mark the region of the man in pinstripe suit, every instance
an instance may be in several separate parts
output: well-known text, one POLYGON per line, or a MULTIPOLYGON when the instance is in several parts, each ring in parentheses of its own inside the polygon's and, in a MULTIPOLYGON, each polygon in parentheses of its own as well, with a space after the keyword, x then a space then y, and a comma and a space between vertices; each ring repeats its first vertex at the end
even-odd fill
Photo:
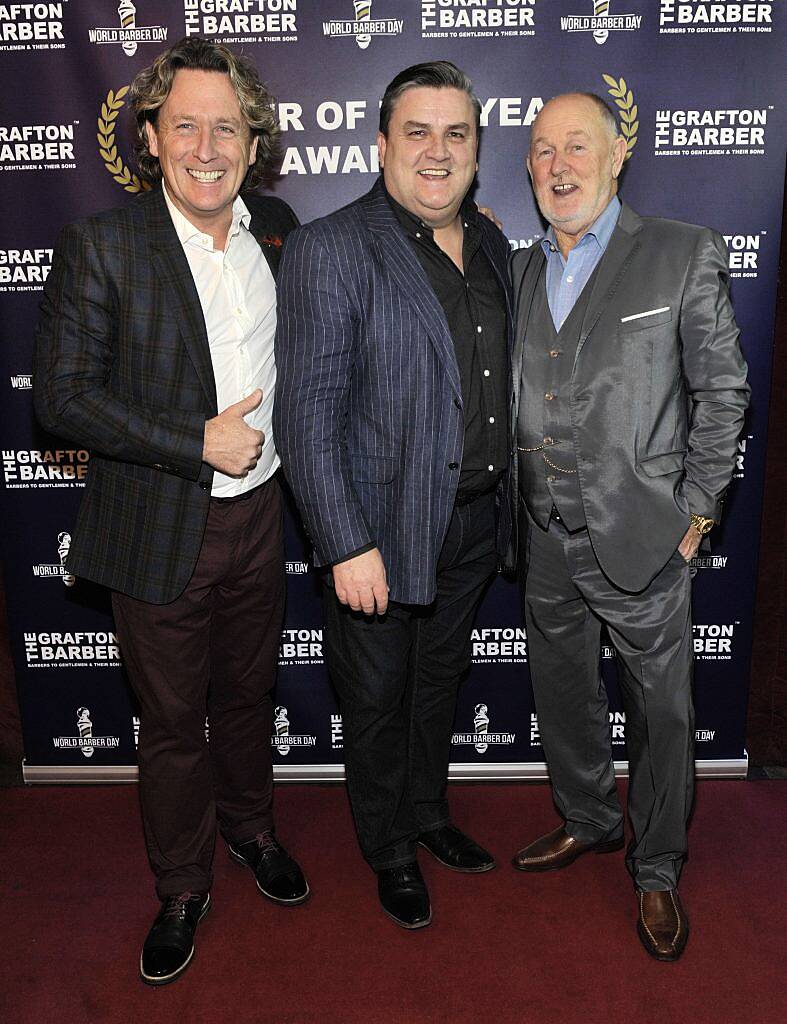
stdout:
POLYGON ((470 630, 481 595, 497 565, 496 497, 503 488, 509 396, 507 241, 466 196, 475 175, 480 106, 468 78, 448 61, 408 67, 391 82, 381 104, 378 144, 384 173, 371 192, 341 211, 292 233, 285 248, 280 275, 276 357, 279 376, 273 427, 283 464, 314 546, 316 564, 324 566, 325 651, 342 710, 348 787, 362 852, 377 875, 382 909, 404 928, 421 928, 431 921, 431 903, 415 858, 418 843, 454 871, 483 872, 495 867, 492 856, 452 824, 445 794, 457 688, 470 663, 470 630))
POLYGON ((274 372, 275 274, 282 237, 298 223, 288 206, 271 198, 237 196, 242 184, 259 180, 272 156, 277 128, 269 97, 253 66, 226 48, 195 37, 178 43, 137 76, 131 93, 137 121, 140 170, 156 187, 132 204, 66 227, 59 243, 42 304, 35 363, 36 408, 43 425, 91 449, 91 468, 68 559, 68 571, 109 587, 124 663, 140 705, 139 769, 142 810, 148 853, 162 907, 143 946, 139 969, 144 982, 158 986, 175 980, 193 958, 196 926, 209 908, 216 820, 235 860, 251 868, 262 893, 279 904, 301 903, 309 891, 300 869, 274 838, 272 813, 271 702, 283 612, 284 580, 278 458, 269 438, 274 372), (205 742, 206 713, 210 721, 210 745, 205 742))

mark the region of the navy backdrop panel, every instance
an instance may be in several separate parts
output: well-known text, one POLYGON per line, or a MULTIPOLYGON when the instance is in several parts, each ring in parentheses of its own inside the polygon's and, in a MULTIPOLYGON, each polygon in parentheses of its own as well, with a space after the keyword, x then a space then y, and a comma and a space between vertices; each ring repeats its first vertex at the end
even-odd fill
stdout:
MULTIPOLYGON (((476 199, 495 208, 513 247, 532 244, 544 231, 522 166, 531 122, 545 99, 567 89, 595 90, 614 102, 630 147, 621 193, 638 212, 712 225, 728 239, 733 295, 754 394, 722 529, 713 532, 713 552, 696 560, 695 633, 698 759, 719 764, 744 758, 745 703, 751 641, 784 168, 784 52, 786 12, 778 3, 682 0, 359 0, 62 0, 54 3, 0 4, 0 69, 4 107, 0 129, 0 289, 3 307, 0 355, 3 545, 10 625, 24 726, 27 765, 98 771, 134 763, 135 720, 104 592, 65 575, 62 566, 90 455, 40 431, 33 419, 30 384, 32 338, 40 295, 59 228, 75 218, 136 199, 125 91, 135 73, 168 44, 196 31, 238 45, 257 62, 278 101, 283 130, 283 167, 274 188, 306 222, 346 203, 370 187, 377 171, 375 137, 379 98, 387 82, 407 64, 430 58, 450 58, 472 75, 483 105, 483 131, 476 199)), ((497 579, 483 604, 474 635, 474 668, 459 700, 454 762, 523 767, 543 761, 528 679, 526 641, 515 585, 497 579)), ((341 723, 325 672, 316 579, 297 519, 290 514, 287 527, 289 599, 277 699, 275 757, 280 766, 341 765, 341 723)), ((615 711, 612 730, 623 760, 624 722, 615 711)), ((609 649, 603 652, 604 673, 615 690, 609 649)))

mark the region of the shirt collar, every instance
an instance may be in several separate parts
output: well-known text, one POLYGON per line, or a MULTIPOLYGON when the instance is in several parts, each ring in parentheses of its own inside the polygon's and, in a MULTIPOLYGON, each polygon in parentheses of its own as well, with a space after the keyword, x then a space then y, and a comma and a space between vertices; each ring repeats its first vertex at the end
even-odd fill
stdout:
MULTIPOLYGON (((175 205, 169 195, 165 182, 162 181, 162 188, 166 204, 179 240, 184 247, 188 242, 209 252, 214 252, 213 239, 211 235, 204 232, 192 224, 175 205)), ((251 214, 239 194, 233 202, 232 211, 232 220, 228 235, 228 241, 239 232, 241 227, 248 229, 250 224, 251 214)))
MULTIPOLYGON (((433 238, 433 229, 420 220, 417 216, 397 202, 390 194, 385 186, 384 182, 381 178, 383 192, 397 219, 407 235, 413 237, 426 233, 429 238, 433 238)), ((478 213, 476 203, 466 195, 460 207, 459 215, 466 226, 474 226, 477 222, 478 213)))
MULTIPOLYGON (((607 206, 588 229, 577 244, 577 246, 588 245, 595 243, 602 254, 605 252, 614 231, 621 209, 621 203, 617 196, 613 196, 607 206)), ((540 241, 541 247, 548 259, 551 252, 559 251, 555 233, 551 224, 546 234, 540 241)))

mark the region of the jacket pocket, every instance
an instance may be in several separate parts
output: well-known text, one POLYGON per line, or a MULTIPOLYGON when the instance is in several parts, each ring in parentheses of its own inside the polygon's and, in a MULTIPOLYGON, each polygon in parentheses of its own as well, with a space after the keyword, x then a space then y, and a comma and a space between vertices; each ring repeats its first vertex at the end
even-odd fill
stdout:
POLYGON ((621 333, 626 334, 643 330, 647 328, 658 326, 671 322, 672 318, 672 313, 671 309, 667 308, 644 313, 644 315, 634 314, 632 318, 621 318, 619 329, 621 333))
POLYGON ((648 476, 655 477, 683 470, 684 462, 687 453, 685 449, 678 450, 653 456, 640 460, 637 465, 648 476))
POLYGON ((350 474, 352 479, 359 482, 380 483, 390 483, 396 475, 397 461, 394 457, 374 455, 350 454, 350 474))

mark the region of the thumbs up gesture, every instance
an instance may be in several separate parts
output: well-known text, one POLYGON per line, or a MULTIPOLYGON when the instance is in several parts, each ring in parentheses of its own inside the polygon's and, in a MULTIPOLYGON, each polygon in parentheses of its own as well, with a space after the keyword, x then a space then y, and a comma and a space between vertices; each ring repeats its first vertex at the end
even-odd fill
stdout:
POLYGON ((252 428, 245 421, 243 417, 260 406, 263 396, 262 389, 256 389, 250 395, 225 409, 217 416, 206 421, 204 431, 203 460, 220 472, 233 477, 244 477, 255 467, 260 456, 265 439, 263 432, 252 428))

